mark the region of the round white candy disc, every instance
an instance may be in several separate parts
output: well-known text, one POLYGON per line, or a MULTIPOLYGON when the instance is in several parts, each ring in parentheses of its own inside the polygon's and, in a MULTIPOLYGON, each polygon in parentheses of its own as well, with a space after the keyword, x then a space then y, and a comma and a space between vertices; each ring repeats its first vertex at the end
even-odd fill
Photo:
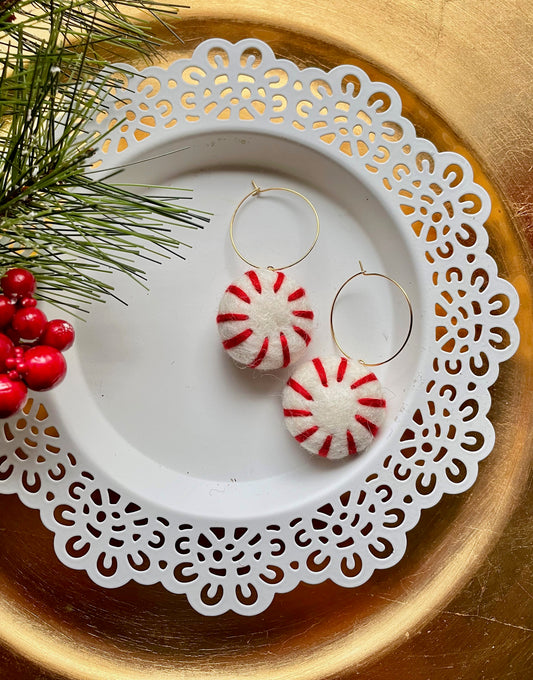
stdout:
POLYGON ((361 364, 342 357, 331 356, 326 358, 316 358, 301 365, 292 375, 283 391, 282 400, 286 426, 295 439, 309 452, 332 459, 360 454, 371 444, 384 420, 386 404, 379 381, 370 369, 361 364))
POLYGON ((272 370, 288 366, 301 356, 310 342, 314 315, 308 302, 305 290, 282 272, 265 269, 250 270, 230 285, 225 292, 220 303, 217 324, 224 348, 236 362, 244 366, 265 370, 272 370))

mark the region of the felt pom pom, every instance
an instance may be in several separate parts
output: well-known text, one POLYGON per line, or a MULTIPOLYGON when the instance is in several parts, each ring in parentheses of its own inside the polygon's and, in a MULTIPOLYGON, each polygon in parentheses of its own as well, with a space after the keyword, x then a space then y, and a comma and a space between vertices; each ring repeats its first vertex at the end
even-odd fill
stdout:
POLYGON ((344 357, 331 356, 324 358, 316 358, 301 365, 292 375, 283 391, 282 400, 286 426, 295 439, 309 452, 327 458, 336 459, 360 454, 373 442, 384 420, 386 403, 383 397, 381 386, 371 369, 344 357))
POLYGON ((244 366, 264 370, 273 370, 286 367, 301 357, 311 339, 314 315, 311 309, 304 289, 282 272, 265 269, 250 270, 230 285, 225 292, 220 303, 217 324, 223 346, 237 363, 244 366))

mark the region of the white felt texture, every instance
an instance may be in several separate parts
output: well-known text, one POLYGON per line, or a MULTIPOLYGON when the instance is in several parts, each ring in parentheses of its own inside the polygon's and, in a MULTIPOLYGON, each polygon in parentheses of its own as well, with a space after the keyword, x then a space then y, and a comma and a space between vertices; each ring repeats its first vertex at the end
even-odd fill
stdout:
POLYGON ((217 318, 217 325, 223 345, 233 359, 240 365, 263 370, 273 370, 288 366, 301 357, 311 339, 314 316, 304 289, 282 272, 265 269, 255 269, 247 272, 228 287, 221 300, 217 318))
POLYGON ((385 402, 380 384, 372 370, 357 362, 335 356, 316 358, 301 365, 292 375, 283 391, 282 398, 286 426, 291 434, 308 452, 332 459, 344 458, 349 455, 359 455, 367 449, 377 435, 385 417, 385 402))

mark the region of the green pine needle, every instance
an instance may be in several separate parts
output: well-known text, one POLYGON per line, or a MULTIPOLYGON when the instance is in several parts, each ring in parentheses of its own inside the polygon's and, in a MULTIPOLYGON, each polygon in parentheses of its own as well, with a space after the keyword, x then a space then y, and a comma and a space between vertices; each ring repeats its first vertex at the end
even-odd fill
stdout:
POLYGON ((104 106, 103 101, 116 84, 111 75, 100 75, 111 64, 99 55, 99 47, 104 42, 109 53, 127 46, 149 57, 154 55, 157 47, 148 32, 149 18, 131 19, 131 10, 138 9, 168 25, 162 13, 176 14, 178 7, 147 0, 141 2, 77 0, 48 2, 29 0, 0 0, 0 49, 3 59, 0 75, 0 268, 23 267, 31 270, 37 277, 39 297, 73 312, 86 311, 88 303, 114 297, 113 286, 106 281, 106 274, 118 272, 146 286, 146 276, 141 263, 180 255, 179 248, 186 244, 173 235, 175 225, 190 228, 200 227, 207 219, 204 212, 190 210, 175 203, 176 199, 144 195, 138 192, 139 186, 110 182, 117 174, 104 180, 90 170, 91 158, 102 139, 99 135, 86 133, 87 125, 104 106))

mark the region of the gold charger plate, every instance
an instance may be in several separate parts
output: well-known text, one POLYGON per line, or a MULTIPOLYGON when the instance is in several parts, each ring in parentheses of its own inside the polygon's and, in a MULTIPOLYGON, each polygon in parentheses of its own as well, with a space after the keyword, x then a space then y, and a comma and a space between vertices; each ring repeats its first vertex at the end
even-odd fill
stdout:
POLYGON ((135 680, 139 678, 222 678, 320 680, 345 678, 431 680, 526 678, 530 672, 533 620, 531 489, 532 420, 533 344, 530 175, 532 123, 531 82, 531 13, 527 0, 481 3, 475 0, 368 0, 362 4, 344 0, 256 1, 196 0, 177 26, 185 44, 165 52, 167 62, 188 54, 204 39, 257 37, 269 43, 277 55, 304 65, 328 69, 346 62, 363 67, 372 79, 388 82, 402 94, 405 115, 413 121, 419 134, 433 141, 439 150, 453 150, 467 157, 474 168, 475 180, 489 192, 493 207, 487 227, 500 273, 514 284, 522 300, 518 320, 522 341, 517 354, 503 366, 492 395, 491 419, 496 429, 496 444, 471 491, 456 497, 445 497, 435 508, 425 511, 417 527, 409 533, 407 554, 397 567, 376 573, 366 585, 350 591, 328 583, 317 586, 302 585, 287 595, 277 596, 269 610, 251 619, 231 614, 205 619, 190 608, 184 597, 172 595, 159 586, 146 587, 135 584, 108 591, 95 586, 85 574, 65 568, 54 556, 52 534, 41 525, 37 511, 28 510, 14 496, 0 496, 0 676, 8 680, 135 680))

